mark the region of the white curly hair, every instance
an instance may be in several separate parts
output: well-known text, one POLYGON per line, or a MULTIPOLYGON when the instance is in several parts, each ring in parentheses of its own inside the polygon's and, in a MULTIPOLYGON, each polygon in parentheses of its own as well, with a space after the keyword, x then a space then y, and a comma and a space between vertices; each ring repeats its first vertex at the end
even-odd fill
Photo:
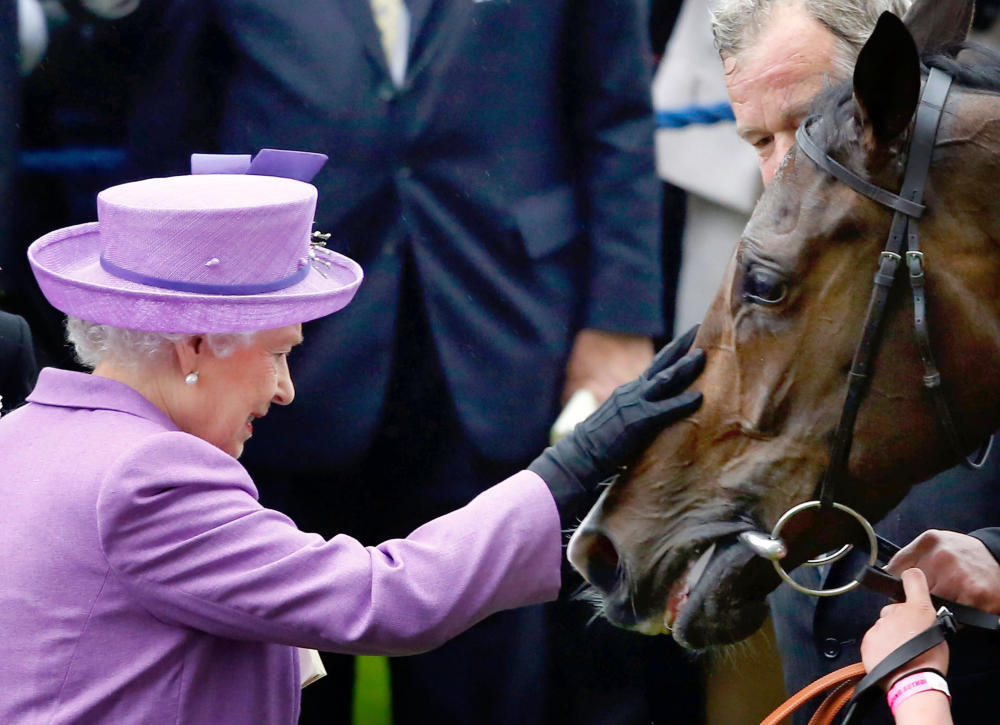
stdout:
MULTIPOLYGON (((75 356, 81 365, 90 369, 95 368, 102 359, 109 358, 120 364, 134 366, 163 359, 170 349, 172 343, 193 336, 188 334, 152 332, 120 328, 96 323, 69 316, 65 322, 67 339, 74 348, 75 356)), ((250 344, 256 332, 214 333, 201 335, 217 357, 229 356, 239 348, 250 344)))

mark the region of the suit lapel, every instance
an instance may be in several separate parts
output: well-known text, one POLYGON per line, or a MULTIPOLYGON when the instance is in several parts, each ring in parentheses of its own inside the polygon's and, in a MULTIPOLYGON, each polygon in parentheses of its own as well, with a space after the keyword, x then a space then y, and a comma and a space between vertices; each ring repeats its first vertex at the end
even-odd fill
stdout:
POLYGON ((369 0, 341 0, 341 6, 344 13, 354 26, 370 60, 380 68, 385 75, 389 76, 389 69, 381 43, 381 37, 378 29, 375 24, 369 0))
MULTIPOLYGON (((410 46, 406 77, 410 78, 420 73, 429 64, 430 60, 446 42, 457 42, 475 6, 474 0, 405 0, 410 13, 410 46)), ((382 47, 379 30, 375 24, 369 0, 340 0, 343 11, 355 28, 369 58, 387 77, 390 73, 382 47)))
MULTIPOLYGON (((422 28, 431 10, 433 5, 435 5, 434 0, 405 0, 410 12, 410 42, 411 52, 416 45, 416 41, 419 37, 422 28)), ((445 2, 461 2, 465 0, 445 0, 445 2)))
POLYGON ((410 52, 406 76, 410 80, 427 68, 433 57, 447 45, 461 43, 467 32, 475 4, 472 0, 406 0, 411 12, 410 52))

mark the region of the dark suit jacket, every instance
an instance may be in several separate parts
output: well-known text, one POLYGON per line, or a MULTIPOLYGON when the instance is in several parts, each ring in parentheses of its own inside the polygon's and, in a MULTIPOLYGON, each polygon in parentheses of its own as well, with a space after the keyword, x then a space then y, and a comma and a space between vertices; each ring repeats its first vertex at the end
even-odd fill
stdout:
MULTIPOLYGON (((865 632, 878 618, 880 610, 888 602, 884 597, 859 589, 842 596, 820 599, 801 594, 782 584, 770 597, 773 622, 784 669, 786 689, 790 695, 830 671, 860 661, 860 642, 865 632)), ((875 527, 878 533, 901 547, 929 528, 968 532, 1000 523, 1000 455, 995 449, 984 468, 976 472, 957 466, 913 488, 906 498, 875 527)), ((966 628, 952 639, 948 682, 953 695, 953 710, 955 723, 984 723, 996 720, 995 688, 1000 684, 1000 635, 966 628)), ((865 556, 856 553, 829 567, 827 572, 801 567, 792 575, 801 583, 828 588, 846 583, 863 565, 865 556)), ((893 721, 882 697, 859 722, 891 725, 893 721)), ((810 710, 796 714, 795 725, 805 725, 810 710)))
POLYGON ((478 448, 498 460, 522 461, 541 448, 554 415, 572 338, 583 327, 651 336, 662 330, 658 189, 653 166, 647 14, 642 0, 484 0, 409 0, 412 21, 410 62, 402 88, 391 82, 368 0, 181 0, 171 3, 148 44, 169 53, 161 81, 148 83, 133 125, 135 160, 142 171, 185 172, 188 150, 250 153, 262 147, 306 149, 329 153, 330 161, 314 181, 320 191, 317 228, 333 235, 328 246, 358 259, 367 275, 356 300, 343 312, 306 326, 307 344, 294 362, 296 405, 268 416, 267 444, 249 452, 250 462, 324 469, 363 450, 375 428, 387 387, 404 256, 412 255, 437 351, 460 422, 478 448), (193 105, 181 92, 199 96, 193 105))
POLYGON ((7 412, 22 404, 34 385, 38 373, 30 331, 26 321, 22 317, 0 311, 0 394, 2 401, 0 412, 7 412))

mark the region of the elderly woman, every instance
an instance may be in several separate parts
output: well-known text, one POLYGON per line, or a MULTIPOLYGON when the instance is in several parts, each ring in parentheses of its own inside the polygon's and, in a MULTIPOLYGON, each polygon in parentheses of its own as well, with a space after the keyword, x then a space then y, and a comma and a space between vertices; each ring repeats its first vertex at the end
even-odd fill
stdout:
POLYGON ((316 244, 311 228, 317 196, 308 181, 323 159, 289 152, 262 152, 254 160, 220 160, 225 172, 147 180, 105 189, 98 197, 98 222, 54 231, 29 247, 30 262, 47 300, 69 316, 69 338, 93 375, 45 368, 26 405, 0 419, 0 633, 0 723, 292 723, 297 719, 301 647, 351 653, 405 654, 430 649, 495 611, 555 598, 560 585, 561 530, 580 502, 661 427, 694 411, 700 396, 684 390, 704 363, 699 351, 685 355, 690 335, 665 349, 641 378, 618 389, 602 408, 524 470, 454 512, 421 526, 408 537, 369 548, 344 535, 329 539, 300 531, 286 516, 258 505, 255 486, 236 459, 271 404, 291 404, 295 394, 286 358, 302 340, 301 324, 347 305, 363 277, 357 264, 316 244))

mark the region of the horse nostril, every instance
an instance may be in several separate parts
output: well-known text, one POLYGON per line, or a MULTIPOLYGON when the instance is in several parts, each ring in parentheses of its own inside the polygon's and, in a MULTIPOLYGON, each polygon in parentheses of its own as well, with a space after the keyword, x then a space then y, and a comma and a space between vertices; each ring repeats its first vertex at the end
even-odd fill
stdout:
POLYGON ((590 584, 605 594, 611 593, 619 582, 619 555, 613 542, 607 535, 597 530, 591 529, 577 532, 571 540, 568 555, 571 562, 590 584))

